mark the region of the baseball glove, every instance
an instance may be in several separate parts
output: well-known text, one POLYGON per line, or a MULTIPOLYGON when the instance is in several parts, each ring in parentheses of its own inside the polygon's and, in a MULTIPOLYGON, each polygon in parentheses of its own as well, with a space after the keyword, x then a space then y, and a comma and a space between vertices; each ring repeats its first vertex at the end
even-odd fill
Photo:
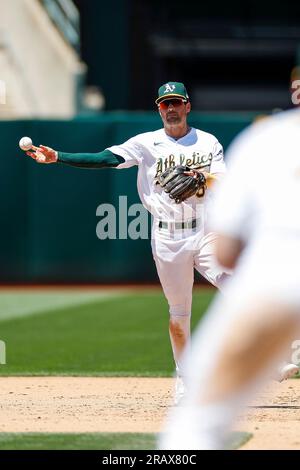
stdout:
POLYGON ((205 194, 206 186, 206 179, 203 173, 194 170, 187 166, 178 165, 174 167, 169 168, 165 171, 158 177, 157 181, 167 194, 168 193, 171 199, 174 199, 175 203, 179 204, 190 197, 194 195, 201 197, 205 194), (191 171, 195 172, 193 176, 186 175, 185 172, 189 172, 191 171))

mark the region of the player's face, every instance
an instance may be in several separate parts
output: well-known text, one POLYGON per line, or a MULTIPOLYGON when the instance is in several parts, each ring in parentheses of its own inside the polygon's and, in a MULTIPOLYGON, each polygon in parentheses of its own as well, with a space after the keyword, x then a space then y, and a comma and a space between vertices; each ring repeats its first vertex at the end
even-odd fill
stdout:
POLYGON ((161 116, 164 123, 171 124, 179 124, 186 120, 187 115, 190 111, 190 103, 186 102, 181 99, 177 99, 173 98, 175 99, 170 99, 162 101, 159 105, 159 111, 161 116))

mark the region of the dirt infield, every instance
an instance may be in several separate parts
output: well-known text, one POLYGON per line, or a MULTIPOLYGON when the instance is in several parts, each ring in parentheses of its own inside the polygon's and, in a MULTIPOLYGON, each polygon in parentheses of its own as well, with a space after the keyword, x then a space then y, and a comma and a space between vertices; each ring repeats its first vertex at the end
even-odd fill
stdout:
MULTIPOLYGON (((100 378, 78 377, 0 377, 0 432, 156 432, 160 431, 162 422, 172 401, 173 378, 100 378)), ((282 384, 272 382, 254 403, 245 416, 239 419, 235 429, 253 433, 254 437, 244 445, 243 449, 300 449, 300 380, 290 380, 282 384)))
POLYGON ((252 433, 253 437, 243 446, 243 449, 286 449, 300 449, 300 379, 291 379, 282 383, 275 382, 271 382, 259 396, 253 402, 244 417, 240 419, 236 426, 236 429, 252 433))

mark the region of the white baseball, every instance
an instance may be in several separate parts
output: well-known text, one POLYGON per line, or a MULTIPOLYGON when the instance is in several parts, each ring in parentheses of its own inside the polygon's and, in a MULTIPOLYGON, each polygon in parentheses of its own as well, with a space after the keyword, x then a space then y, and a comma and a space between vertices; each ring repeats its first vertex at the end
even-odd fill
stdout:
POLYGON ((32 138, 26 137, 22 137, 19 143, 19 147, 23 150, 25 151, 29 151, 32 147, 33 143, 31 139, 32 138))

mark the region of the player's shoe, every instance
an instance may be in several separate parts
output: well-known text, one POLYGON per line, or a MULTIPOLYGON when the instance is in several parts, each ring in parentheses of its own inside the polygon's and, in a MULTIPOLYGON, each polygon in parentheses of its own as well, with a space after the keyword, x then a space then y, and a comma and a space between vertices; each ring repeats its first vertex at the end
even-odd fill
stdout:
POLYGON ((176 378, 174 392, 174 405, 177 406, 181 403, 184 397, 186 392, 186 388, 183 380, 182 377, 178 376, 176 378))
MULTIPOLYGON (((208 421, 205 419, 199 421, 199 407, 190 406, 180 406, 172 408, 164 424, 164 427, 162 431, 158 436, 157 448, 160 450, 210 450, 223 449, 224 447, 219 434, 219 427, 214 425, 210 426, 208 421)), ((209 416, 205 412, 205 417, 209 416)))
POLYGON ((292 363, 286 363, 282 365, 279 370, 279 374, 278 381, 281 382, 290 378, 297 374, 299 371, 299 367, 296 365, 292 363))

